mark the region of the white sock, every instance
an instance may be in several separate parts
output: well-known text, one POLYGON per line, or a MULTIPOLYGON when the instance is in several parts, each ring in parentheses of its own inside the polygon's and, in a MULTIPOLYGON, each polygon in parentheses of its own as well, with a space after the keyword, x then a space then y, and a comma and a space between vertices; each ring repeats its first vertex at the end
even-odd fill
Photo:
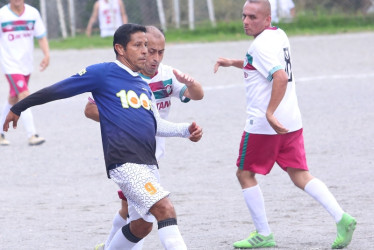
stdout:
MULTIPOLYGON (((4 104, 0 119, 0 123, 1 127, 1 129, 5 121, 6 117, 10 110, 10 109, 12 106, 7 100, 5 104, 4 104)), ((2 134, 5 132, 1 130, 2 131, 1 134, 2 134)))
POLYGON ((118 230, 119 230, 124 226, 127 224, 127 220, 126 220, 117 212, 113 219, 112 226, 110 233, 105 243, 105 246, 109 246, 112 239, 118 230))
POLYGON ((30 108, 29 108, 22 112, 22 114, 20 118, 24 125, 27 132, 27 137, 29 138, 34 135, 36 134, 36 132, 34 124, 33 116, 30 108))
POLYGON ((244 198, 251 215, 253 222, 258 233, 262 235, 267 236, 271 234, 271 231, 268 222, 266 214, 264 200, 262 192, 259 186, 260 185, 257 185, 252 187, 248 188, 242 190, 244 198))
POLYGON ((131 250, 142 250, 145 238, 144 238, 137 243, 136 244, 131 250))
POLYGON ((176 224, 172 225, 168 225, 161 228, 160 227, 160 223, 159 225, 158 234, 163 246, 166 250, 187 250, 187 248, 181 235, 178 227, 176 224))
POLYGON ((140 239, 133 235, 130 231, 130 224, 126 224, 123 228, 118 230, 112 239, 109 245, 110 246, 105 246, 105 250, 115 250, 132 249, 137 243, 140 239), (124 235, 127 234, 127 236, 124 235))
POLYGON ((344 213, 343 209, 342 209, 338 203, 335 198, 324 183, 318 179, 314 178, 308 182, 305 187, 304 190, 306 192, 310 195, 322 205, 330 214, 334 219, 337 224, 341 219, 344 213))

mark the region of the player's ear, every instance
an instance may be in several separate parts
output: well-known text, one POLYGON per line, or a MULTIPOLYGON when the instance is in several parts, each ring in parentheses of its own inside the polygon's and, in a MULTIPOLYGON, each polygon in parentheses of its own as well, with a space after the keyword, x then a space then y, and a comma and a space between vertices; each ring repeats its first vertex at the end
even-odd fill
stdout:
POLYGON ((117 42, 114 47, 118 54, 122 56, 125 54, 125 50, 121 44, 117 44, 117 42))

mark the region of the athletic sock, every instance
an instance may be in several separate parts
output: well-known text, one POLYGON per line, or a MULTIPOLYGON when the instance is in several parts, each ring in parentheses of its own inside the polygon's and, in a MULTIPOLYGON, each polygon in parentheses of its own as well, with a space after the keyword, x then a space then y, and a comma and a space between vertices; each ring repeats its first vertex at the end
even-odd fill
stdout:
POLYGON ((27 132, 27 137, 29 138, 34 135, 36 134, 36 132, 34 124, 33 116, 30 108, 29 108, 22 112, 22 113, 21 117, 20 117, 27 132))
MULTIPOLYGON (((1 115, 0 120, 1 128, 4 123, 6 118, 6 117, 10 110, 10 108, 13 106, 7 101, 6 101, 3 107, 3 108, 1 115)), ((4 134, 4 132, 5 131, 1 130, 1 134, 4 134)))
POLYGON ((158 222, 158 232, 160 240, 161 241, 164 248, 168 250, 187 250, 187 248, 181 235, 179 229, 177 225, 177 221, 175 218, 172 218, 161 221, 158 222))
POLYGON ((105 243, 105 246, 109 246, 112 239, 119 229, 120 229, 127 224, 127 220, 126 220, 117 212, 113 219, 112 226, 110 233, 105 243))
POLYGON ((109 245, 110 246, 105 246, 105 250, 115 250, 132 249, 141 239, 132 234, 130 230, 130 224, 126 224, 126 225, 121 228, 123 229, 118 230, 112 239, 109 245))
POLYGON ((310 195, 322 205, 330 214, 334 219, 337 224, 341 219, 343 215, 344 211, 343 210, 338 203, 335 198, 324 183, 318 179, 314 178, 308 182, 305 187, 304 190, 306 192, 310 195))
POLYGON ((271 234, 271 231, 268 222, 265 209, 265 205, 263 195, 259 185, 258 185, 248 188, 242 190, 244 198, 251 215, 253 222, 258 233, 264 236, 267 236, 271 234))

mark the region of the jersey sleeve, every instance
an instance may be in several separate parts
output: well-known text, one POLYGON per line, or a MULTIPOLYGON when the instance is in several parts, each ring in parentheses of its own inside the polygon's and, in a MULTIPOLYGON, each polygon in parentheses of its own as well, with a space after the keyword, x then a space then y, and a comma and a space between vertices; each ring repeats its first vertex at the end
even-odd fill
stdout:
POLYGON ((152 109, 157 125, 157 127, 156 136, 163 137, 180 137, 187 138, 191 135, 188 129, 190 125, 191 124, 185 123, 174 123, 161 118, 156 105, 156 101, 154 96, 152 93, 151 103, 152 109))
POLYGON ((279 45, 270 38, 272 37, 262 37, 262 39, 259 39, 254 45, 253 49, 249 52, 253 59, 253 63, 252 64, 269 82, 273 80, 272 75, 277 71, 283 68, 282 64, 279 59, 278 54, 279 49, 279 45))
POLYGON ((34 37, 38 39, 43 38, 45 35, 46 37, 46 29, 40 14, 38 10, 34 9, 35 11, 35 20, 34 33, 34 37))
POLYGON ((30 95, 16 104, 10 110, 17 115, 19 115, 25 110, 30 107, 44 104, 53 101, 68 98, 80 94, 87 92, 92 92, 99 88, 102 76, 98 73, 104 69, 98 69, 98 66, 94 65, 82 70, 76 74, 66 79, 56 83, 48 87, 42 89, 30 95))

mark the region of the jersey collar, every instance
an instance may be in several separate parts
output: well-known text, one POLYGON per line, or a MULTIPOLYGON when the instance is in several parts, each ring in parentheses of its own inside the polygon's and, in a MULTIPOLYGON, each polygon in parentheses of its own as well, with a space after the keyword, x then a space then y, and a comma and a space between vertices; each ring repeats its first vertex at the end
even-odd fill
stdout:
POLYGON ((133 77, 139 76, 139 73, 137 72, 132 71, 131 69, 123 64, 118 60, 113 61, 120 67, 127 71, 130 75, 135 76, 133 77))

